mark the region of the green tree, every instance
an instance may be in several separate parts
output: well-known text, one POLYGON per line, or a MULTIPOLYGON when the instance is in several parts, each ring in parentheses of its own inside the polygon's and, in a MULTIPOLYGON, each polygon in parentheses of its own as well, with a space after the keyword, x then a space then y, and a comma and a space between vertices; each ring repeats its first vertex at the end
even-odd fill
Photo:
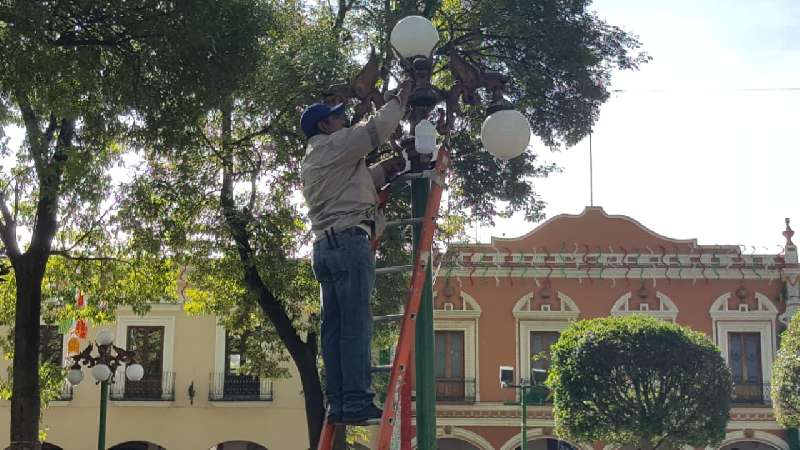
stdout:
MULTIPOLYGON (((280 2, 268 23, 251 66, 237 67, 241 82, 220 87, 203 102, 167 92, 167 107, 142 116, 148 130, 137 143, 147 164, 126 192, 123 219, 136 246, 154 252, 167 252, 189 267, 194 311, 214 311, 228 327, 258 330, 270 349, 284 347, 286 352, 259 355, 279 361, 290 358, 297 367, 305 396, 309 441, 315 447, 324 416, 316 334, 317 296, 306 258, 309 235, 298 200, 299 166, 304 154, 304 141, 297 126, 300 107, 320 98, 330 85, 353 77, 370 44, 376 45, 380 72, 379 88, 385 91, 400 72, 389 50, 388 35, 395 22, 404 15, 421 12, 434 19, 443 36, 441 64, 452 49, 479 66, 509 71, 510 61, 518 59, 521 51, 531 58, 528 66, 513 65, 522 83, 515 85, 511 95, 531 119, 534 129, 552 145, 576 143, 588 131, 608 93, 604 85, 614 68, 633 68, 648 57, 632 53, 639 42, 586 11, 587 4, 547 1, 502 3, 490 12, 491 1, 470 2, 471 8, 456 1, 436 2, 339 1, 336 8, 317 8, 307 2, 280 2), (543 28, 538 39, 528 38, 530 16, 538 16, 543 28), (471 54, 494 40, 501 49, 485 55, 471 54), (498 12, 509 21, 498 23, 486 19, 498 12), (524 74, 533 69, 538 79, 524 74)), ((498 163, 481 150, 477 138, 481 117, 477 107, 466 107, 467 120, 461 121, 453 138, 456 153, 451 202, 456 215, 470 209, 474 218, 489 219, 496 213, 495 200, 508 201, 507 212, 524 211, 530 219, 540 218, 542 205, 531 186, 531 178, 548 174, 553 167, 538 163, 535 152, 508 163, 498 163)), ((405 279, 396 276, 389 284, 379 284, 375 313, 397 312, 405 279)), ((398 262, 409 257, 409 243, 397 235, 378 255, 381 260, 398 262)), ((389 209, 402 216, 409 192, 398 186, 396 201, 389 209)), ((268 374, 281 364, 265 363, 261 367, 268 374)), ((452 83, 441 71, 441 83, 452 83)))
POLYGON ((69 0, 41 1, 1 0, 0 11, 0 125, 17 124, 25 129, 25 143, 16 150, 2 143, 2 157, 13 165, 0 176, 0 234, 4 252, 14 270, 13 372, 11 390, 11 448, 30 448, 38 439, 40 407, 40 388, 38 364, 39 328, 48 262, 52 256, 75 260, 98 261, 119 256, 128 247, 119 245, 118 227, 114 227, 115 187, 110 170, 122 160, 126 140, 139 121, 136 110, 153 111, 166 107, 166 92, 199 99, 216 87, 235 82, 239 72, 212 70, 220 65, 246 68, 250 59, 247 54, 258 34, 253 26, 264 9, 257 0, 200 1, 171 3, 154 0, 131 2, 120 0, 97 2, 69 0), (235 16, 235 27, 223 28, 217 24, 235 16))
POLYGON ((784 427, 800 427, 800 319, 796 313, 791 320, 788 327, 781 335, 781 346, 772 369, 772 380, 771 395, 777 421, 784 427))
POLYGON ((552 348, 551 367, 547 382, 554 395, 554 411, 557 430, 560 435, 576 441, 635 445, 642 449, 679 448, 684 445, 697 447, 717 444, 724 438, 732 392, 731 374, 719 351, 704 334, 647 316, 601 318, 579 321, 568 328, 552 348))

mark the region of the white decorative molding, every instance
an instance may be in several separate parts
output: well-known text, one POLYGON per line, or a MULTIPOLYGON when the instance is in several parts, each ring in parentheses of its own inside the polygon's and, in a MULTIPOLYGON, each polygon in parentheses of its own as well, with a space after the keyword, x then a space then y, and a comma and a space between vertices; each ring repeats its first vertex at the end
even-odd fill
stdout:
POLYGON ((630 308, 630 302, 633 294, 629 292, 620 297, 613 305, 610 312, 611 316, 621 316, 637 314, 646 314, 664 320, 675 322, 679 311, 675 303, 666 295, 657 290, 655 295, 658 302, 658 310, 648 309, 650 308, 641 309, 646 304, 640 304, 640 308, 630 308))
POLYGON ((776 435, 762 431, 757 430, 753 430, 753 437, 746 437, 744 430, 734 431, 728 432, 721 444, 717 447, 706 447, 706 450, 710 450, 721 449, 726 446, 738 442, 757 442, 769 445, 778 449, 779 450, 789 450, 789 446, 788 443, 776 435))
MULTIPOLYGON (((454 304, 451 302, 447 302, 442 305, 444 309, 434 309, 434 319, 454 319, 459 320, 472 319, 476 319, 480 317, 482 313, 482 309, 476 299, 469 294, 463 291, 462 290, 459 294, 462 301, 461 309, 456 309, 454 304), (448 310, 448 305, 450 306, 448 310)), ((436 298, 438 293, 434 292, 434 299, 436 298)))
POLYGON ((708 312, 714 320, 764 320, 773 321, 777 319, 778 311, 771 300, 764 294, 757 292, 754 295, 757 301, 757 305, 755 309, 744 311, 737 309, 731 309, 727 306, 733 293, 728 292, 717 297, 708 312))
POLYGON ((559 291, 556 296, 560 303, 560 311, 536 309, 533 308, 534 293, 528 293, 517 301, 513 308, 512 313, 517 320, 559 320, 566 321, 578 319, 580 311, 574 300, 564 293, 559 291))

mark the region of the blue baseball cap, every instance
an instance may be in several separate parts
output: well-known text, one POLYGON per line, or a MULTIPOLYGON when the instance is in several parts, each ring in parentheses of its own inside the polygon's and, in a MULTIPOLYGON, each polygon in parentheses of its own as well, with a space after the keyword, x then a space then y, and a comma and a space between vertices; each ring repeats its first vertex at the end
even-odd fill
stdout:
POLYGON ((343 105, 342 103, 332 106, 322 103, 314 103, 305 109, 301 116, 301 128, 307 138, 309 138, 318 133, 317 124, 332 114, 338 113, 342 111, 343 105))

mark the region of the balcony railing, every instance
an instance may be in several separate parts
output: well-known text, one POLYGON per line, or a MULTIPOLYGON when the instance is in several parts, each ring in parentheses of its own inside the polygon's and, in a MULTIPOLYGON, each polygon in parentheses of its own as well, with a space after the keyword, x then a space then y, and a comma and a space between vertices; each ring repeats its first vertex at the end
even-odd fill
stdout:
POLYGON ((175 397, 174 394, 174 372, 163 372, 160 377, 156 376, 152 377, 147 376, 139 381, 121 380, 118 375, 117 381, 111 385, 110 397, 112 400, 137 401, 173 401, 175 397))
POLYGON ((538 384, 536 385, 527 387, 525 390, 527 394, 526 397, 526 403, 530 405, 548 405, 553 403, 552 395, 550 391, 547 387, 543 385, 538 384))
POLYGON ((474 403, 476 399, 475 379, 453 378, 436 378, 436 398, 437 402, 466 403, 474 403))
POLYGON ((210 378, 209 401, 273 401, 273 386, 271 380, 261 379, 256 376, 237 374, 212 373, 210 378))
POLYGON ((770 384, 761 382, 734 382, 732 403, 740 405, 767 405, 771 404, 770 391, 770 384))

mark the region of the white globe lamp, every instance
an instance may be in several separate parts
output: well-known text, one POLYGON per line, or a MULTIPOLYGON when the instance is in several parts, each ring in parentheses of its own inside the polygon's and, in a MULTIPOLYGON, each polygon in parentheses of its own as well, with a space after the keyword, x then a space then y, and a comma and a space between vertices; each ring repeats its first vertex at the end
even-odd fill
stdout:
POLYGON ((83 378, 83 374, 81 368, 73 368, 68 371, 67 375, 67 379, 70 384, 74 386, 80 384, 83 378))
POLYGON ((110 379, 112 373, 110 367, 103 363, 95 365, 92 369, 92 376, 99 382, 104 382, 110 379))
POLYGON ((427 18, 420 16, 408 16, 397 22, 392 31, 390 37, 390 43, 403 58, 412 58, 418 56, 429 57, 439 41, 439 34, 435 27, 427 18))
POLYGON ((531 136, 530 125, 523 114, 515 110, 499 110, 486 118, 481 128, 481 141, 488 152, 501 160, 508 160, 523 154, 529 143, 531 136))
POLYGON ((125 373, 127 378, 132 381, 140 381, 144 375, 144 371, 143 366, 137 363, 126 366, 125 373))
POLYGON ((423 118, 415 127, 415 149, 418 153, 425 154, 433 154, 436 149, 436 142, 437 132, 435 126, 429 121, 423 118))
POLYGON ((113 344, 114 337, 113 333, 107 329, 103 329, 98 333, 96 337, 96 341, 98 345, 102 345, 104 346, 113 344))

